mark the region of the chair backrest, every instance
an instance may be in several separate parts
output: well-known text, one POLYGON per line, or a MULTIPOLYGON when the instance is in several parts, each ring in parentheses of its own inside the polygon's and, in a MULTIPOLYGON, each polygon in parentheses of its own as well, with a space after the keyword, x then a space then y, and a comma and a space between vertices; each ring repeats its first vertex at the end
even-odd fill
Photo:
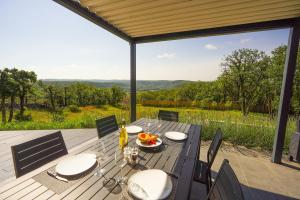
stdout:
POLYGON ((207 159, 208 167, 209 169, 212 165, 216 156, 218 151, 221 144, 223 135, 221 130, 222 129, 218 128, 213 139, 211 144, 208 150, 207 155, 207 159))
POLYGON ((244 200, 244 197, 242 189, 238 179, 236 176, 227 159, 225 159, 222 164, 214 182, 208 194, 207 199, 212 200, 244 200))
POLYGON ((60 131, 54 133, 34 139, 21 144, 16 145, 11 147, 14 164, 15 169, 15 173, 17 178, 30 172, 40 167, 45 164, 50 162, 64 155, 68 154, 68 152, 64 141, 62 135, 60 131))
POLYGON ((100 138, 104 136, 117 130, 118 130, 118 127, 115 115, 112 115, 110 116, 96 120, 96 125, 99 139, 100 138))
POLYGON ((178 122, 179 118, 179 116, 178 112, 170 111, 163 110, 159 110, 158 117, 158 118, 162 120, 171 121, 178 122))

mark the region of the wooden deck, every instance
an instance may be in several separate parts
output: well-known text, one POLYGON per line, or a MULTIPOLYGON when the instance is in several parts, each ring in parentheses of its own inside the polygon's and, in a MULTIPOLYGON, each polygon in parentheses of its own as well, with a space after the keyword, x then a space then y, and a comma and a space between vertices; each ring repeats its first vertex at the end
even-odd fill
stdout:
MULTIPOLYGON (((243 192, 246 200, 253 200, 251 199, 260 200, 285 200, 300 199, 300 164, 284 159, 282 165, 271 163, 271 159, 270 155, 265 154, 252 150, 241 147, 238 148, 228 144, 226 145, 223 143, 212 166, 213 174, 211 175, 215 176, 224 158, 228 159, 239 180, 242 185, 243 192)), ((191 199, 194 200, 204 199, 203 197, 205 193, 205 187, 202 185, 195 182, 194 181, 193 186, 191 199)), ((200 156, 201 160, 206 160, 206 155, 210 142, 203 142, 201 149, 200 156)))
MULTIPOLYGON (((183 200, 188 199, 189 192, 191 187, 195 163, 197 159, 197 152, 199 147, 201 127, 197 125, 191 125, 174 122, 163 121, 161 128, 161 132, 172 131, 176 131, 185 132, 188 136, 187 140, 180 142, 176 142, 168 140, 163 136, 164 145, 160 146, 155 152, 147 149, 140 149, 139 160, 139 164, 135 166, 127 165, 123 168, 123 172, 128 178, 136 172, 147 168, 154 169, 160 169, 173 174, 179 178, 172 178, 173 188, 171 195, 168 199, 183 200)), ((116 193, 107 189, 103 183, 104 177, 93 176, 93 172, 87 175, 61 193, 56 193, 45 186, 34 178, 37 174, 44 173, 51 166, 55 166, 59 160, 64 158, 60 158, 42 167, 0 187, 0 198, 5 199, 77 199, 120 199, 121 192, 116 193)), ((105 145, 107 159, 101 164, 107 171, 106 177, 115 177, 119 174, 120 168, 114 163, 114 152, 118 145, 118 135, 117 131, 101 138, 105 145)), ((100 150, 95 147, 98 141, 93 141, 71 153, 71 155, 87 151, 95 151, 100 150)), ((129 137, 129 145, 135 145, 136 136, 129 137)), ((144 122, 143 119, 133 123, 143 127, 144 122)), ((155 131, 152 127, 150 131, 155 131)), ((56 187, 58 183, 53 186, 56 187)), ((50 177, 52 182, 53 178, 50 177)))
MULTIPOLYGON (((217 172, 222 161, 225 158, 229 159, 231 165, 235 171, 242 185, 246 199, 296 199, 300 199, 300 164, 299 164, 285 160, 283 165, 274 164, 270 162, 270 157, 261 153, 241 148, 237 149, 226 145, 223 145, 220 150, 213 166, 213 176, 217 172)), ((0 175, 0 181, 14 177, 14 171, 11 158, 10 146, 14 144, 20 143, 42 135, 54 132, 54 130, 47 130, 43 131, 1 131, 0 134, 0 155, 1 164, 0 165, 1 170, 0 175)), ((78 129, 70 130, 62 130, 63 136, 69 150, 81 144, 85 141, 88 143, 98 136, 95 129, 78 129)), ((191 199, 194 200, 205 199, 205 187, 200 184, 194 183, 193 186, 191 199)), ((202 142, 204 143, 201 147, 201 151, 200 156, 202 160, 206 160, 206 154, 209 143, 202 142)), ((50 195, 49 191, 45 196, 50 195)))
MULTIPOLYGON (((14 178, 15 174, 13 164, 11 150, 11 146, 17 144, 22 143, 41 136, 55 132, 56 130, 32 130, 28 131, 0 131, 0 183, 6 180, 14 178)), ((94 138, 97 138, 97 134, 96 129, 63 129, 62 134, 64 139, 68 150, 69 150, 81 144, 94 138)))

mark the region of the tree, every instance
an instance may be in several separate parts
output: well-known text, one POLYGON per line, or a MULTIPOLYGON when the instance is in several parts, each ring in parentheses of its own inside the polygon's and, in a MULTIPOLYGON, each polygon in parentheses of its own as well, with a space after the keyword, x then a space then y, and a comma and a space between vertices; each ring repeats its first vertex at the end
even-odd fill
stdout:
POLYGON ((49 107, 50 107, 50 111, 54 113, 59 111, 58 107, 64 107, 65 103, 65 91, 63 87, 53 84, 45 84, 41 82, 41 85, 44 91, 45 102, 48 108, 49 107))
MULTIPOLYGON (((269 74, 269 78, 271 82, 271 86, 270 91, 272 91, 273 96, 272 107, 273 111, 276 111, 278 108, 279 100, 281 89, 283 73, 284 69, 285 59, 287 47, 286 45, 281 45, 273 50, 272 52, 271 59, 271 69, 269 74)), ((300 48, 298 51, 298 55, 296 65, 296 70, 294 78, 293 87, 293 94, 291 104, 291 111, 297 115, 299 115, 300 113, 300 68, 299 70, 300 64, 300 48)))
POLYGON ((247 115, 251 106, 255 104, 263 86, 262 82, 266 77, 266 72, 270 64, 270 60, 268 56, 264 52, 253 49, 240 49, 232 52, 232 54, 226 57, 224 61, 221 65, 223 68, 223 80, 225 84, 230 86, 232 92, 238 99, 239 104, 241 108, 243 115, 247 115))
POLYGON ((110 101, 111 105, 117 106, 122 101, 126 94, 124 91, 124 90, 117 86, 113 86, 111 89, 111 99, 110 101))
POLYGON ((0 103, 1 107, 2 119, 2 123, 6 123, 6 107, 5 102, 6 104, 6 99, 9 93, 9 85, 8 87, 9 79, 9 75, 7 69, 3 69, 5 70, 0 70, 0 88, 1 104, 0 103))
POLYGON ((194 100, 197 94, 197 85, 193 84, 186 84, 184 85, 179 88, 178 95, 181 100, 192 100, 190 101, 194 100))
POLYGON ((95 91, 95 97, 96 95, 95 104, 98 105, 104 105, 108 103, 110 99, 110 91, 108 89, 104 88, 97 88, 95 91))
POLYGON ((91 96, 93 92, 94 87, 91 86, 87 84, 83 83, 81 83, 77 82, 77 83, 71 85, 70 89, 72 90, 75 96, 76 100, 75 100, 77 105, 80 106, 84 106, 89 104, 92 97, 91 96))
POLYGON ((18 83, 19 87, 19 92, 18 92, 20 103, 20 117, 21 119, 24 115, 25 109, 25 99, 26 95, 30 92, 30 90, 34 84, 37 80, 37 78, 36 74, 32 71, 29 71, 21 70, 17 72, 16 79, 18 83))
POLYGON ((9 121, 10 123, 13 119, 14 115, 15 97, 18 95, 18 91, 19 85, 17 79, 18 79, 17 75, 18 71, 16 68, 14 68, 10 70, 6 69, 8 74, 9 74, 8 87, 9 94, 10 98, 9 115, 8 123, 9 121))

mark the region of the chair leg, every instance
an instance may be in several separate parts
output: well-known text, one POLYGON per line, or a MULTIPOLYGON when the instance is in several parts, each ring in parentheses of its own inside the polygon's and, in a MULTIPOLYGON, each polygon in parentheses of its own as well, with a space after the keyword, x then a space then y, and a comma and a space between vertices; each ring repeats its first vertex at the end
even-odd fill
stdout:
POLYGON ((209 188, 209 183, 207 181, 206 186, 206 191, 207 195, 209 192, 210 186, 209 188))
POLYGON ((207 184, 206 182, 206 189, 208 195, 210 189, 212 185, 211 176, 211 171, 209 168, 206 174, 206 180, 207 184))
POLYGON ((209 186, 211 189, 212 183, 211 170, 209 168, 208 174, 208 178, 209 186))

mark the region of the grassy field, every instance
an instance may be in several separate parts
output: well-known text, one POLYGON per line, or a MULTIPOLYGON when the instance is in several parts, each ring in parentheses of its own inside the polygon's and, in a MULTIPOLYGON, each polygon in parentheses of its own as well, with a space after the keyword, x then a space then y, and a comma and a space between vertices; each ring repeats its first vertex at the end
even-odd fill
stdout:
MULTIPOLYGON (((275 132, 276 119, 270 119, 266 114, 251 113, 246 117, 243 116, 240 111, 221 111, 179 108, 168 108, 168 110, 178 111, 181 122, 197 124, 201 124, 203 128, 202 133, 202 139, 207 140, 211 139, 215 131, 219 127, 224 131, 224 140, 237 145, 242 145, 253 148, 271 151, 275 132)), ((53 120, 53 115, 48 112, 40 110, 29 110, 32 116, 33 120, 28 122, 15 122, 0 125, 0 130, 23 130, 46 129, 57 129, 80 128, 91 128, 95 127, 95 119, 103 117, 108 115, 115 114, 119 120, 124 117, 129 122, 129 111, 109 106, 106 106, 99 108, 93 106, 81 107, 81 112, 77 113, 73 113, 66 109, 63 111, 64 120, 60 122, 53 120)), ((144 107, 139 105, 137 108, 137 118, 147 117, 156 118, 159 108, 157 107, 144 107)), ((289 141, 291 136, 295 130, 295 119, 290 118, 288 122, 285 145, 285 150, 287 150, 289 141)))

